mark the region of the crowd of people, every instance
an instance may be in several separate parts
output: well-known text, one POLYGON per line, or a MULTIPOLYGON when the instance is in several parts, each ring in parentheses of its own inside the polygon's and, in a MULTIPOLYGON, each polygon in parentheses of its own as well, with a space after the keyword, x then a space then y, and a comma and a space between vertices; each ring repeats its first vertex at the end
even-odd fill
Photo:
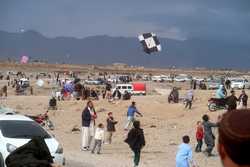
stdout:
MULTIPOLYGON (((195 135, 197 142, 195 149, 194 149, 197 154, 202 152, 208 157, 214 156, 213 152, 217 137, 212 129, 217 128, 219 132, 218 139, 218 151, 222 162, 225 167, 243 167, 250 166, 250 161, 247 152, 250 148, 250 130, 249 125, 250 113, 247 107, 248 97, 244 89, 242 91, 238 98, 236 96, 236 92, 230 88, 230 83, 226 81, 225 86, 221 85, 215 93, 216 98, 220 100, 220 102, 227 106, 227 112, 221 116, 219 116, 217 121, 213 122, 207 114, 203 115, 200 120, 197 121, 195 135), (227 95, 228 90, 230 90, 231 95, 227 95), (203 150, 204 144, 206 148, 203 150)), ((57 100, 66 100, 66 97, 71 96, 71 95, 78 100, 88 100, 87 104, 82 112, 81 119, 81 143, 80 150, 85 152, 89 151, 93 154, 102 154, 103 144, 112 144, 114 134, 116 131, 116 125, 118 124, 112 112, 108 112, 105 123, 96 124, 98 116, 94 106, 93 100, 99 100, 99 96, 109 101, 122 100, 130 100, 132 95, 127 92, 122 94, 119 89, 112 90, 112 86, 111 83, 106 83, 105 87, 102 91, 86 87, 76 81, 72 92, 67 91, 63 88, 65 83, 60 83, 62 87, 61 94, 63 96, 52 96, 49 102, 49 106, 53 109, 57 109, 57 100)), ((128 107, 126 115, 126 122, 124 122, 124 131, 127 135, 124 141, 131 150, 134 155, 133 157, 134 167, 139 167, 142 150, 146 144, 146 140, 140 122, 136 117, 137 116, 143 117, 143 115, 136 106, 136 102, 132 101, 130 106, 128 107)), ((190 136, 185 134, 182 138, 182 142, 178 147, 176 155, 176 167, 199 167, 193 156, 193 149, 190 143, 190 136)), ((186 109, 191 110, 194 98, 194 94, 197 82, 193 82, 190 89, 186 92, 184 99, 186 109)), ((168 103, 180 103, 180 96, 178 88, 174 87, 168 97, 168 103)), ((7 98, 7 87, 2 87, 1 91, 7 98)), ((17 82, 15 86, 21 85, 23 84, 17 82)), ((199 85, 203 85, 202 81, 199 85)))

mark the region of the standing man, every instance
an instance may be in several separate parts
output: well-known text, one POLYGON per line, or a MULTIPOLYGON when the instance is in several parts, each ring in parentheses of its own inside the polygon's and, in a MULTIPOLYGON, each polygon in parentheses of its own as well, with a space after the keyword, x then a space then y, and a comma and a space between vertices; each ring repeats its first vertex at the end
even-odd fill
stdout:
POLYGON ((125 128, 125 130, 129 130, 131 125, 131 123, 132 125, 135 119, 134 116, 135 118, 135 113, 142 117, 143 115, 138 111, 136 107, 136 103, 133 101, 131 105, 132 106, 129 106, 127 113, 127 122, 125 128))
POLYGON ((238 99, 235 95, 235 91, 233 89, 231 92, 231 96, 228 96, 226 99, 226 100, 228 107, 228 111, 231 111, 236 109, 237 107, 237 103, 238 99))
POLYGON ((88 101, 87 105, 82 113, 82 143, 81 150, 83 151, 87 151, 89 150, 92 139, 95 133, 94 131, 95 121, 95 120, 97 117, 92 101, 88 101))
POLYGON ((108 82, 107 84, 106 82, 105 93, 106 91, 106 96, 105 96, 109 101, 111 98, 111 94, 112 96, 111 92, 112 86, 110 82, 108 82))

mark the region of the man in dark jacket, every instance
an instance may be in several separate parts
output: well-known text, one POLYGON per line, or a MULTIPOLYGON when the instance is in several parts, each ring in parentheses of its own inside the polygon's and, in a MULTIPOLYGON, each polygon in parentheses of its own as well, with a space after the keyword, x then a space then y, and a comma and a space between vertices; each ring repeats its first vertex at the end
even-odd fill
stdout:
POLYGON ((140 160, 141 149, 145 146, 145 139, 143 129, 140 128, 140 122, 138 121, 134 121, 133 125, 134 127, 129 131, 127 139, 125 141, 129 146, 134 153, 134 166, 137 167, 138 167, 140 160))
POLYGON ((205 115, 201 118, 203 119, 204 135, 204 139, 207 146, 207 150, 206 148, 205 153, 208 155, 206 156, 210 156, 212 155, 212 151, 215 145, 215 137, 212 131, 213 126, 214 127, 218 127, 218 123, 213 123, 209 121, 209 116, 207 115, 205 115))
POLYGON ((237 107, 237 103, 238 99, 235 95, 235 91, 233 89, 231 92, 231 96, 228 96, 226 99, 226 100, 228 107, 228 111, 231 111, 236 109, 237 107))
POLYGON ((92 101, 88 101, 87 105, 83 111, 82 114, 82 145, 81 150, 85 151, 89 150, 90 145, 91 141, 91 137, 94 135, 92 131, 93 131, 94 125, 94 120, 96 119, 96 115, 92 101))

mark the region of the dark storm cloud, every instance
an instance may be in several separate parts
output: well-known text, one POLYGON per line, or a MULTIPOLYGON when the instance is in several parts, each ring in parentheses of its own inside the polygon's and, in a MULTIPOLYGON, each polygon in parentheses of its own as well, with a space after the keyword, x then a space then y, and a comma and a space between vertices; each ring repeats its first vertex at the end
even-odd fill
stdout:
POLYGON ((180 39, 200 37, 235 39, 239 40, 244 39, 250 39, 249 31, 250 27, 250 0, 174 0, 129 0, 107 0, 103 1, 93 0, 89 1, 85 0, 0 0, 0 30, 16 31, 20 28, 33 29, 50 36, 69 36, 82 37, 92 35, 106 34, 116 36, 134 36, 142 32, 149 31, 153 31, 164 37, 180 39))

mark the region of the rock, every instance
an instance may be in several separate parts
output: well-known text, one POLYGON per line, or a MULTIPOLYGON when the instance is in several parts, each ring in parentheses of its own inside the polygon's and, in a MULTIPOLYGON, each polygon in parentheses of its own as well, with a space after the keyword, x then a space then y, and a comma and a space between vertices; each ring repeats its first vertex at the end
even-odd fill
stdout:
POLYGON ((75 132, 80 132, 80 128, 76 125, 74 126, 73 127, 71 131, 72 133, 75 132))
POLYGON ((22 110, 24 108, 20 105, 17 105, 16 108, 18 110, 22 110))
POLYGON ((156 128, 156 125, 151 125, 150 128, 156 128))

